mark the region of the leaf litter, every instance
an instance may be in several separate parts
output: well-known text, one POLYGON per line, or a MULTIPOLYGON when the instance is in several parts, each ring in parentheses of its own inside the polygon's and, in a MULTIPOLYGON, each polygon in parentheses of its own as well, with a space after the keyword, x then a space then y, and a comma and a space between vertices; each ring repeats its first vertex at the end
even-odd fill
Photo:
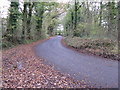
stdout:
POLYGON ((3 50, 2 53, 2 83, 4 88, 88 88, 88 87, 85 82, 81 81, 75 80, 68 75, 61 73, 58 71, 54 70, 53 66, 52 66, 45 64, 43 59, 41 59, 35 55, 33 47, 39 43, 43 42, 45 40, 39 40, 41 41, 34 42, 31 44, 21 45, 11 49, 7 50, 3 50))

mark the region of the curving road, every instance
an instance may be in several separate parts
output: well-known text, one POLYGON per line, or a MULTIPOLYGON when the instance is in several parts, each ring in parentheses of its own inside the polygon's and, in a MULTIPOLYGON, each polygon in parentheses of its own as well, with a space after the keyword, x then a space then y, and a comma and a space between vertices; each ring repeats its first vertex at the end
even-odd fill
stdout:
POLYGON ((91 56, 76 52, 62 46, 61 41, 62 37, 60 36, 55 36, 57 37, 52 37, 52 38, 48 40, 43 43, 39 44, 35 46, 35 51, 37 55, 45 59, 46 59, 46 63, 54 66, 56 70, 58 70, 64 73, 68 74, 75 79, 79 80, 83 80, 84 79, 87 83, 89 85, 94 85, 96 87, 100 87, 105 88, 110 87, 114 88, 118 88, 118 61, 115 61, 101 58, 93 56, 91 56))

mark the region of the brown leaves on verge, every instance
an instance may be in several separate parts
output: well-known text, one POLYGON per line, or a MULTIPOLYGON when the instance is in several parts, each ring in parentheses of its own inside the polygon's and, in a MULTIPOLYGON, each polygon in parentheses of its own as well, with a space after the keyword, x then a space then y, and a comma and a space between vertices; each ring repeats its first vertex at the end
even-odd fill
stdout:
POLYGON ((79 37, 73 37, 75 38, 68 37, 66 38, 64 39, 66 40, 64 40, 67 45, 72 47, 76 49, 77 50, 82 51, 80 52, 85 52, 100 56, 107 58, 109 58, 115 60, 120 60, 120 55, 118 53, 118 45, 117 41, 115 41, 108 39, 83 39, 79 37))
POLYGON ((15 48, 10 49, 5 51, 2 51, 2 55, 3 67, 2 71, 3 77, 2 75, 3 81, 3 87, 6 88, 40 88, 72 88, 70 87, 79 88, 83 88, 87 87, 85 83, 75 80, 71 79, 69 76, 59 73, 61 72, 56 71, 50 66, 43 64, 44 60, 37 57, 36 56, 34 53, 33 46, 43 41, 39 41, 31 44, 25 45, 21 45, 15 48))

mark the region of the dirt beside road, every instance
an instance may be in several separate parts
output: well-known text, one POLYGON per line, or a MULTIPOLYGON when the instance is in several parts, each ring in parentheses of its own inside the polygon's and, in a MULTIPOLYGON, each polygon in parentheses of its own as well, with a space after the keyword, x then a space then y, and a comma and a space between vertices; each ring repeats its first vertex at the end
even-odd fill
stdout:
POLYGON ((101 87, 104 88, 117 88, 118 86, 118 61, 94 56, 95 55, 90 55, 82 53, 79 53, 75 51, 65 47, 61 44, 62 36, 57 36, 50 39, 43 43, 37 44, 35 47, 35 51, 37 56, 44 58, 46 60, 45 63, 49 64, 53 66, 54 66, 55 70, 57 70, 63 73, 69 74, 72 77, 77 80, 83 80, 88 84, 86 85, 91 85, 97 88, 101 87))
POLYGON ((84 81, 80 81, 74 80, 67 75, 63 74, 58 71, 54 70, 54 67, 50 66, 51 65, 46 65, 44 64, 44 60, 37 57, 34 52, 33 47, 39 43, 41 43, 45 41, 46 40, 42 40, 35 42, 31 44, 23 45, 21 45, 19 46, 8 50, 2 51, 2 77, 3 81, 2 84, 4 88, 85 88, 87 87, 84 81))
POLYGON ((102 40, 104 41, 100 40, 95 39, 97 40, 92 39, 94 40, 90 39, 82 39, 78 37, 79 38, 62 38, 61 42, 63 46, 67 47, 67 48, 71 49, 80 53, 83 53, 87 55, 91 55, 103 58, 106 58, 119 61, 120 59, 120 55, 118 54, 118 50, 116 43, 115 44, 116 46, 112 46, 113 42, 111 40, 111 43, 108 39, 109 42, 106 41, 108 40, 102 40), (108 44, 108 47, 107 47, 103 44, 107 44, 106 45, 108 44), (93 46, 92 44, 93 42, 93 46), (114 50, 111 50, 112 49, 114 50))

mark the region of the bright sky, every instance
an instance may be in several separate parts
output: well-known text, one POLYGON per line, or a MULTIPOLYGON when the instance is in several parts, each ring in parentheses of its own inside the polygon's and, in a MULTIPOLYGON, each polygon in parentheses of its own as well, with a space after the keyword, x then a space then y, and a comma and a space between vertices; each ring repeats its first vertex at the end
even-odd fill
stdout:
MULTIPOLYGON (((8 10, 10 3, 8 0, 0 0, 0 17, 6 17, 7 16, 8 10)), ((50 0, 53 1, 57 1, 61 3, 66 3, 70 1, 74 1, 72 0, 50 0)), ((78 0, 80 1, 84 1, 95 2, 93 1, 97 2, 102 1, 100 0, 78 0)), ((111 1, 113 0, 101 0, 103 1, 111 1)), ((43 1, 51 1, 49 0, 40 0, 43 1)), ((19 0, 22 1, 24 0, 19 0)), ((116 1, 118 0, 114 0, 116 1)))
MULTIPOLYGON (((10 2, 7 0, 0 0, 0 17, 6 17, 8 12, 8 9, 10 5, 10 2)), ((70 0, 58 0, 57 1, 62 3, 66 3, 70 0)), ((49 0, 45 0, 47 1, 49 1, 49 0)), ((24 0, 19 0, 22 1, 24 0)), ((55 1, 56 1, 56 0, 52 0, 55 1)), ((44 0, 42 0, 44 1, 46 1, 44 0)))
POLYGON ((8 0, 0 0, 0 17, 6 17, 10 3, 8 0))

